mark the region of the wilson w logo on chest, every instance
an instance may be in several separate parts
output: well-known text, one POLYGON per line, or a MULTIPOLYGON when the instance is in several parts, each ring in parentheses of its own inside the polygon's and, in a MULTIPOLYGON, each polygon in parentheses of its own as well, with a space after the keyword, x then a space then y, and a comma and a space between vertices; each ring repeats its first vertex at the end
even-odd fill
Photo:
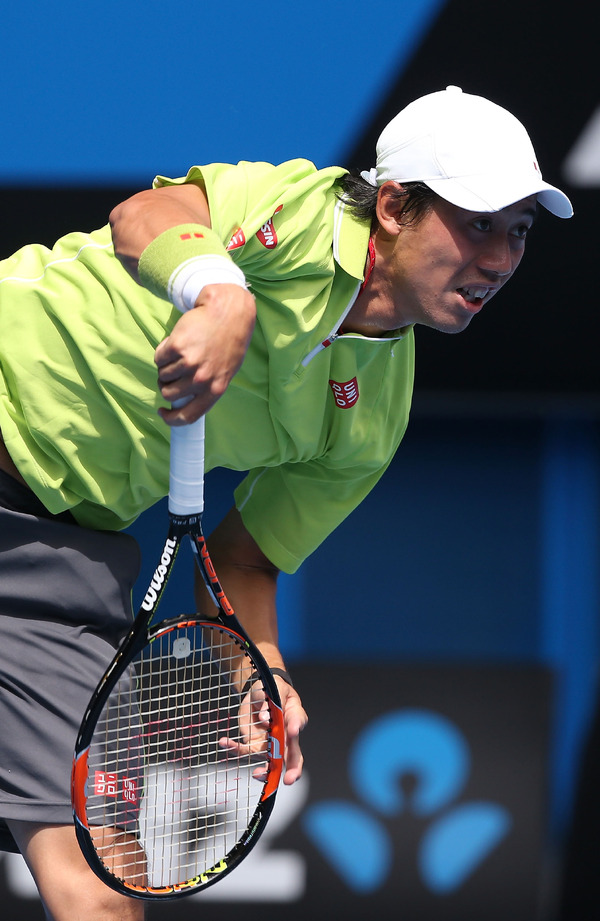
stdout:
POLYGON ((177 545, 177 541, 171 538, 167 538, 161 557, 160 562, 155 571, 141 606, 144 610, 149 611, 153 608, 164 585, 173 561, 173 555, 177 545))

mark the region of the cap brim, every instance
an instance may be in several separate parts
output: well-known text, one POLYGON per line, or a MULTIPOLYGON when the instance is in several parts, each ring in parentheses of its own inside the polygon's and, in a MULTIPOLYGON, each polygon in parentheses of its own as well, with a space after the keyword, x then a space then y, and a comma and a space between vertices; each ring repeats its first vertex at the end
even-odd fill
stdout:
POLYGON ((572 217, 574 212, 572 204, 568 197, 560 190, 544 182, 544 188, 536 194, 540 204, 552 213, 557 216, 564 219, 572 217))
POLYGON ((423 180, 433 191, 452 204, 469 211, 497 212, 534 194, 542 206, 560 218, 570 218, 573 214, 573 207, 568 197, 560 190, 539 178, 534 182, 527 181, 513 182, 506 180, 501 184, 495 178, 490 189, 490 177, 476 176, 462 179, 450 178, 436 178, 423 180))

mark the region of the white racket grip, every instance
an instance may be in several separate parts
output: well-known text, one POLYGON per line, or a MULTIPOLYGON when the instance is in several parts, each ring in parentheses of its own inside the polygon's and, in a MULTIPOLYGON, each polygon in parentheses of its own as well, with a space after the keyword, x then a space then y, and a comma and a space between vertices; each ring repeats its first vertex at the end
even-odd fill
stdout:
POLYGON ((187 425, 171 427, 170 474, 168 507, 171 514, 178 515, 202 514, 204 507, 204 463, 205 441, 205 420, 203 415, 195 422, 187 425))

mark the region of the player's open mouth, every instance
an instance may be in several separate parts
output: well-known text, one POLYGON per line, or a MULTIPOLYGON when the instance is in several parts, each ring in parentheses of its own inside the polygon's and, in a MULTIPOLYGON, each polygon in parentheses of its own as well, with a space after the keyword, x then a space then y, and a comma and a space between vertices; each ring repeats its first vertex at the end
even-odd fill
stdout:
POLYGON ((457 289, 459 294, 471 305, 479 307, 482 305, 484 299, 490 292, 490 287, 483 287, 473 286, 471 287, 462 287, 457 289))

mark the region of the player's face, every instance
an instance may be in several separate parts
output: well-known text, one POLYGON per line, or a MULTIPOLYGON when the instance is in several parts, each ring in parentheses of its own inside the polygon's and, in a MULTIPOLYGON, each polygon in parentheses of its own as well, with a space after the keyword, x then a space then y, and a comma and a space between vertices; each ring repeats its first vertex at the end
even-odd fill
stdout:
POLYGON ((497 212, 470 212, 457 207, 437 197, 433 207, 419 223, 402 227, 389 262, 390 291, 394 304, 394 311, 401 324, 418 323, 449 333, 461 332, 513 275, 524 254, 525 238, 534 221, 536 209, 535 195, 497 212))

